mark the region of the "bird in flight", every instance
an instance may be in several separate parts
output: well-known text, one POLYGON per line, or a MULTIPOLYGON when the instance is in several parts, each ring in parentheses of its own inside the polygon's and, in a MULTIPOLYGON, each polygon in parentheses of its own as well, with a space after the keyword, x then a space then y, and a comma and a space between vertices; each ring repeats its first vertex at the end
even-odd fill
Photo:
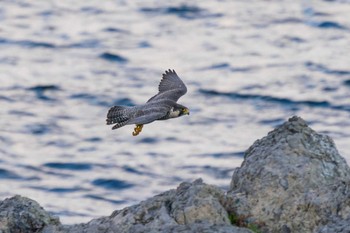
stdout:
POLYGON ((147 124, 157 120, 165 120, 178 117, 185 115, 189 115, 189 109, 186 107, 177 103, 178 99, 186 93, 187 89, 184 83, 178 76, 175 71, 168 69, 163 75, 158 88, 159 92, 154 96, 148 100, 145 104, 136 106, 115 106, 109 109, 106 121, 107 125, 115 124, 112 128, 112 130, 119 128, 126 125, 134 124, 136 125, 132 134, 133 136, 137 136, 142 130, 144 124, 147 124))

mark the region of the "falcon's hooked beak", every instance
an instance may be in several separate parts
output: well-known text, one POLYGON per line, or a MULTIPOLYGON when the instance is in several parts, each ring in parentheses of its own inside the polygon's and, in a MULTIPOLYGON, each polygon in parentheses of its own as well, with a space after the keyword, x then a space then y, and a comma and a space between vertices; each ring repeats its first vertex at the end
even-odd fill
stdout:
POLYGON ((182 114, 180 115, 189 115, 190 113, 189 109, 188 108, 184 108, 182 111, 182 114))

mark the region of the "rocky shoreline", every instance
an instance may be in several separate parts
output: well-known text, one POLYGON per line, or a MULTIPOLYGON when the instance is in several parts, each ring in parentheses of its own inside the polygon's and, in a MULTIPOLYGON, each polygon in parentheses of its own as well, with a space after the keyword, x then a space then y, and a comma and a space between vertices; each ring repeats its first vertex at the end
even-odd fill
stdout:
POLYGON ((350 232, 350 169, 344 158, 340 156, 331 137, 319 134, 307 126, 304 120, 298 117, 292 117, 287 122, 273 130, 265 137, 257 141, 246 151, 242 165, 234 171, 228 193, 213 185, 205 184, 200 178, 191 183, 181 183, 178 187, 148 199, 136 205, 114 211, 110 216, 94 219, 87 223, 72 225, 62 225, 58 219, 47 212, 35 201, 22 196, 16 196, 0 201, 0 233, 28 233, 32 232, 55 233, 65 233, 82 232, 87 233, 100 232, 105 233, 122 232, 202 232, 237 233, 260 232, 316 232, 321 233, 350 232))

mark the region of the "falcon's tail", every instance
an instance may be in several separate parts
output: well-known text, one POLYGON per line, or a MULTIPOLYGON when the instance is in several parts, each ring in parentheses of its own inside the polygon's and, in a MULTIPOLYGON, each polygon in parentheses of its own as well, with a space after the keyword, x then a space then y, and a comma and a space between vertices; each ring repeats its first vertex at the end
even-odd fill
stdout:
POLYGON ((108 125, 115 124, 112 129, 116 129, 126 125, 128 123, 129 119, 129 117, 126 110, 127 110, 128 107, 120 106, 115 106, 111 108, 110 108, 107 115, 106 124, 108 125))

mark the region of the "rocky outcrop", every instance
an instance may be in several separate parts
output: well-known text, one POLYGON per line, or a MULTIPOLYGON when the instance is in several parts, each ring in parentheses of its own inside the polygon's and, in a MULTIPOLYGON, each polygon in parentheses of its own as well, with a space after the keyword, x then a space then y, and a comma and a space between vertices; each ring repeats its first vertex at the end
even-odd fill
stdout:
POLYGON ((261 140, 257 140, 246 152, 244 160, 240 168, 235 169, 232 179, 231 187, 228 193, 229 203, 226 208, 240 216, 247 216, 248 221, 262 223, 266 231, 271 232, 315 232, 334 218, 345 219, 350 215, 350 170, 344 158, 340 156, 332 139, 327 136, 318 134, 306 125, 302 118, 294 117, 287 122, 274 130, 261 140))
POLYGON ((236 227, 231 224, 226 211, 221 203, 225 197, 225 193, 217 187, 205 184, 199 179, 192 183, 183 183, 175 190, 171 190, 144 201, 139 204, 120 210, 115 211, 110 217, 97 219, 85 224, 71 228, 69 232, 79 232, 81 231, 89 233, 98 232, 176 232, 206 232, 245 233, 252 232, 247 229, 236 227))
POLYGON ((42 232, 48 232, 54 227, 60 225, 59 219, 51 215, 47 212, 35 201, 28 198, 17 195, 15 196, 4 200, 0 202, 0 233, 19 233, 42 232))
POLYGON ((41 208, 35 201, 18 196, 0 202, 0 232, 16 232, 70 233, 77 232, 91 233, 100 232, 104 233, 121 232, 207 232, 235 233, 258 232, 310 232, 329 233, 337 232, 342 233, 349 232, 350 208, 350 170, 346 162, 339 154, 331 138, 327 136, 318 134, 306 125, 302 118, 294 117, 256 142, 246 152, 242 165, 234 171, 230 188, 227 193, 216 186, 204 184, 200 179, 190 183, 181 183, 177 189, 168 191, 130 207, 115 211, 111 216, 95 219, 87 223, 67 226, 61 225, 58 219, 53 217, 41 208))
POLYGON ((46 212, 34 201, 19 196, 3 201, 0 207, 5 203, 10 207, 1 211, 0 220, 0 232, 23 233, 35 232, 52 233, 74 233, 78 232, 91 233, 141 233, 146 232, 150 233, 185 232, 203 232, 234 233, 253 233, 248 229, 231 225, 227 211, 223 207, 222 203, 225 199, 225 192, 214 186, 205 184, 200 179, 190 183, 183 183, 175 190, 168 191, 133 206, 120 210, 115 211, 111 216, 92 220, 89 223, 70 226, 63 226, 55 219, 46 212))

